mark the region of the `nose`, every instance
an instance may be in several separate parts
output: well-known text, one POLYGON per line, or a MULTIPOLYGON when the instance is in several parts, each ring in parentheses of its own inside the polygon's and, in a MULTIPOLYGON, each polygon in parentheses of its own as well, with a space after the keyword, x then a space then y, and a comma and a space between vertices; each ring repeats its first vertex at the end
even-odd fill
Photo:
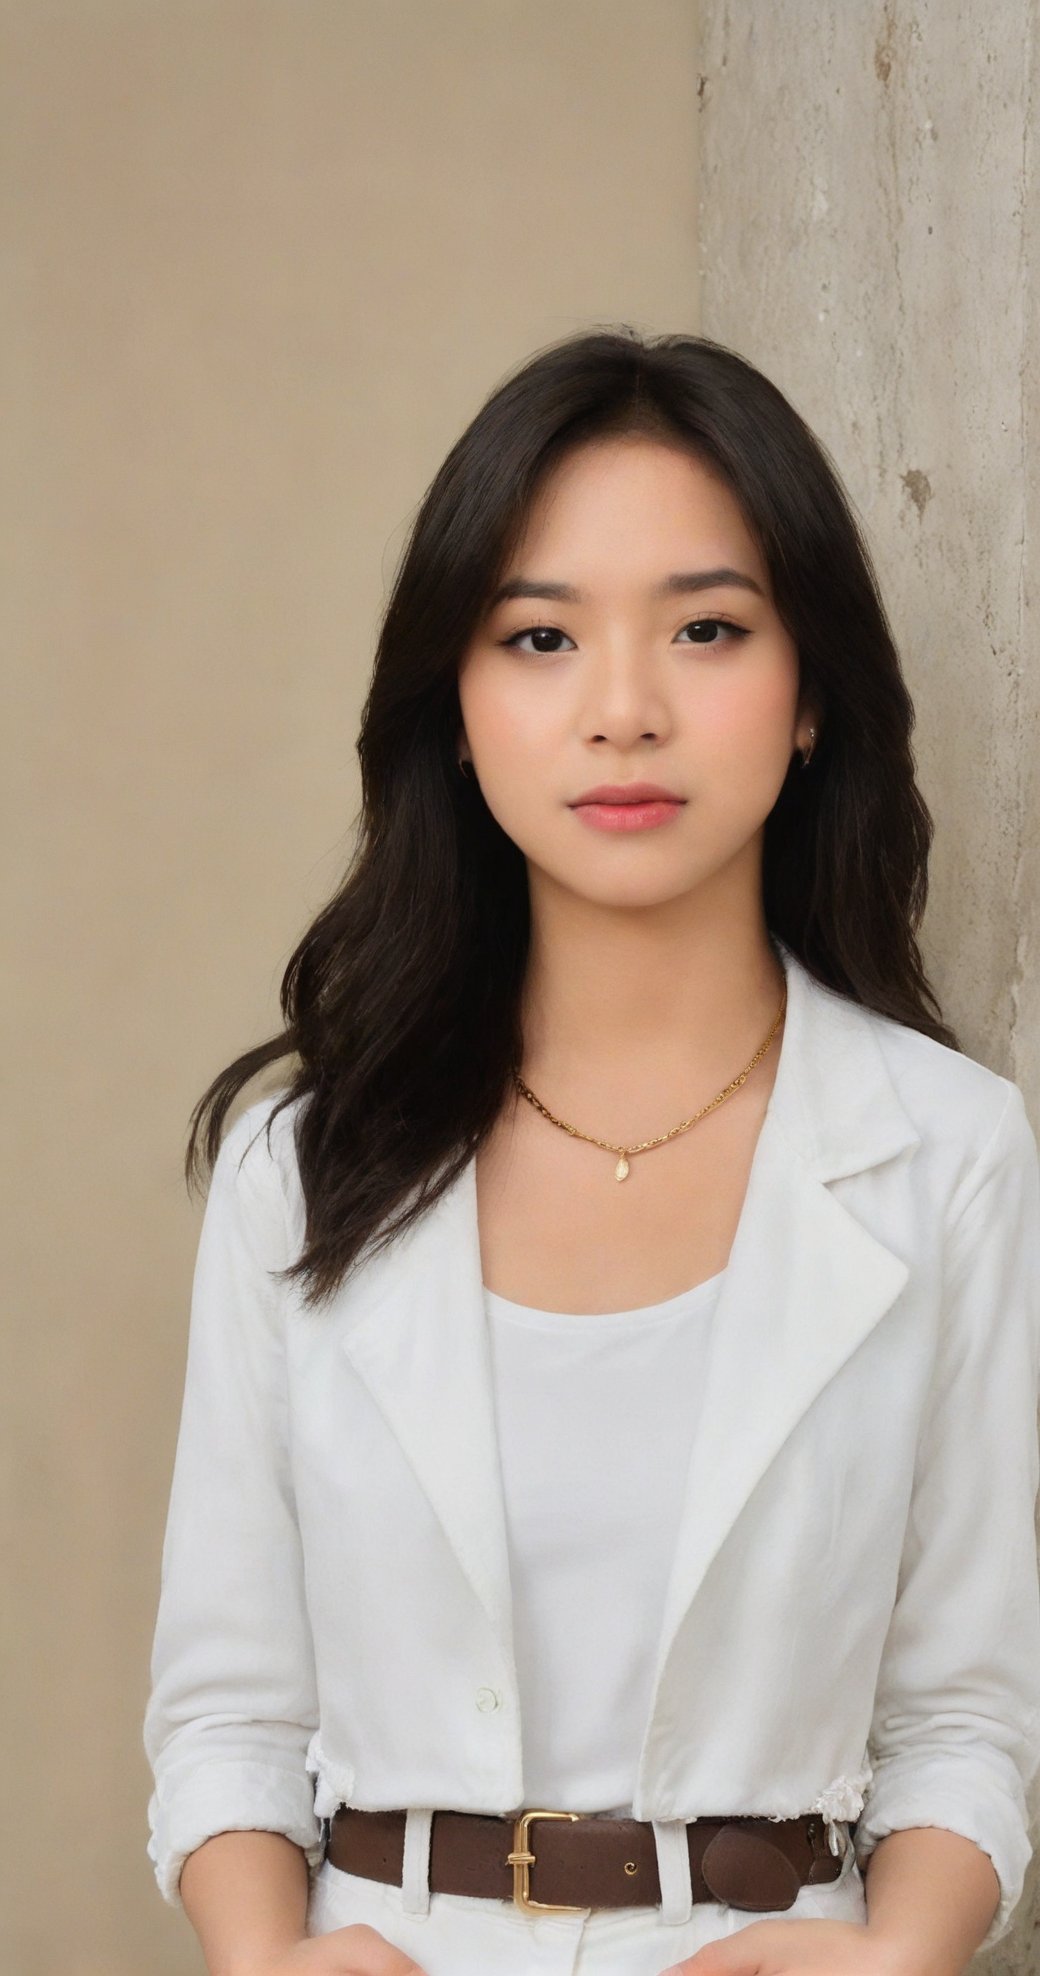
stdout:
POLYGON ((646 649, 636 639, 623 640, 592 657, 584 676, 580 720, 586 739, 611 743, 621 751, 640 741, 660 741, 671 728, 671 716, 658 671, 646 649))

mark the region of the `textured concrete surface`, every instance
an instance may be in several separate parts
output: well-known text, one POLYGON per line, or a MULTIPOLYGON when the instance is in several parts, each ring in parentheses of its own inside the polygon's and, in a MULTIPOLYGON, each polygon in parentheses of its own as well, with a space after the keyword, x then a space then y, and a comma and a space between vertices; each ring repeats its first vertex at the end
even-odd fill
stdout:
POLYGON ((776 379, 828 445, 865 522, 918 712, 915 742, 921 785, 937 824, 922 945, 933 982, 966 1050, 1022 1083, 1035 1127, 1040 1128, 1040 693, 1036 600, 1040 473, 1036 454, 1040 361, 1035 278, 1038 219, 1036 136, 1038 22, 1035 0, 1005 0, 995 9, 958 0, 853 0, 839 7, 812 0, 774 0, 770 6, 704 0, 699 83, 701 148, 701 319, 703 331, 737 348, 776 379))
MULTIPOLYGON (((1036 281, 1038 206, 1036 120, 1039 28, 1033 0, 1004 0, 996 9, 957 0, 853 0, 839 8, 816 0, 776 0, 769 6, 702 0, 699 89, 701 148, 701 330, 742 351, 782 387, 831 450, 866 527, 918 713, 915 742, 921 785, 936 822, 929 905, 921 937, 926 963, 946 1013, 968 1052, 1018 1080, 1040 1131, 1040 671, 1037 648, 1040 374, 1036 281)), ((1035 1857, 1012 1935, 971 1967, 992 1976, 1033 1976, 1040 1967, 1040 1860, 1035 1857)))

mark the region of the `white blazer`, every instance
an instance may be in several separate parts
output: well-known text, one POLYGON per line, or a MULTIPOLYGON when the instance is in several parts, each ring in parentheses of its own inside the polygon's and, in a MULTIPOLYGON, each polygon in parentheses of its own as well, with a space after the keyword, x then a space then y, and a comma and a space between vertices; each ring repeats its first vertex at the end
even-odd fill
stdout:
MULTIPOLYGON (((646 1616, 655 1681, 631 1798, 637 1819, 823 1812, 836 1850, 841 1820, 853 1820, 856 1863, 890 1830, 929 1823, 966 1835, 992 1857, 1002 1896, 986 1945, 1006 1934, 1032 1852, 1027 1789, 1040 1764, 1040 1588, 1034 1515, 1040 1462, 1040 1163, 1019 1087, 979 1063, 823 988, 782 944, 789 995, 779 1061, 717 1310, 703 1404, 664 1610, 646 1616)), ((440 1807, 509 1814, 526 1804, 506 1531, 492 1398, 472 1159, 444 1196, 381 1256, 366 1255, 332 1301, 317 1312, 268 1274, 299 1254, 304 1216, 288 1107, 264 1134, 273 1098, 244 1111, 221 1146, 200 1237, 144 1739, 154 1776, 148 1849, 164 1898, 177 1905, 179 1870, 188 1852, 222 1829, 272 1829, 290 1836, 318 1868, 327 1818, 341 1801, 365 1808, 440 1807)))

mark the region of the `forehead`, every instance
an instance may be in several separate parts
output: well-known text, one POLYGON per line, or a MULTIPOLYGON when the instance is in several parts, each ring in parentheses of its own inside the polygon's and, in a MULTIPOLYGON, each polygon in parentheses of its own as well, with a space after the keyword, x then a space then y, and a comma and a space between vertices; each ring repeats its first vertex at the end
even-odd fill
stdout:
POLYGON ((586 583, 638 585, 664 591, 663 577, 682 571, 728 567, 745 573, 752 586, 769 595, 769 576, 762 553, 731 487, 717 469, 680 445, 628 434, 584 442, 547 470, 503 566, 495 596, 533 594, 520 588, 523 578, 557 579, 559 595, 586 583))

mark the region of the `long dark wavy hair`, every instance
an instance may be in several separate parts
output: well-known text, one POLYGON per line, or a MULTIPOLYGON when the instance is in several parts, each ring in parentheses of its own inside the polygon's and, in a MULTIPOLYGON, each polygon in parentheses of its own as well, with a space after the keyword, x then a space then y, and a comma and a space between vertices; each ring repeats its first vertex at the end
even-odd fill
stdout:
POLYGON ((301 1278, 304 1301, 313 1307, 329 1297, 378 1230, 380 1247, 417 1218, 458 1175, 500 1115, 522 1047, 520 1002, 530 939, 526 858, 493 817, 475 780, 458 772, 458 666, 545 478, 568 451, 600 435, 639 434, 679 443, 729 485, 763 554, 779 615, 798 651, 802 689, 821 708, 821 729, 808 770, 796 755, 763 831, 763 904, 766 923, 821 984, 958 1050, 925 975, 915 935, 925 908, 932 819, 916 783, 911 740, 914 713, 869 553, 831 458, 778 388, 739 355, 707 338, 678 333, 646 338, 622 324, 574 335, 539 350, 497 385, 448 454, 420 502, 384 613, 358 739, 363 794, 356 842, 342 885, 296 945, 281 982, 282 1032, 232 1061, 194 1107, 185 1166, 189 1186, 213 1168, 227 1111, 248 1080, 283 1057, 293 1062, 270 1116, 299 1098, 293 1132, 307 1214, 304 1249, 284 1275, 301 1278))

